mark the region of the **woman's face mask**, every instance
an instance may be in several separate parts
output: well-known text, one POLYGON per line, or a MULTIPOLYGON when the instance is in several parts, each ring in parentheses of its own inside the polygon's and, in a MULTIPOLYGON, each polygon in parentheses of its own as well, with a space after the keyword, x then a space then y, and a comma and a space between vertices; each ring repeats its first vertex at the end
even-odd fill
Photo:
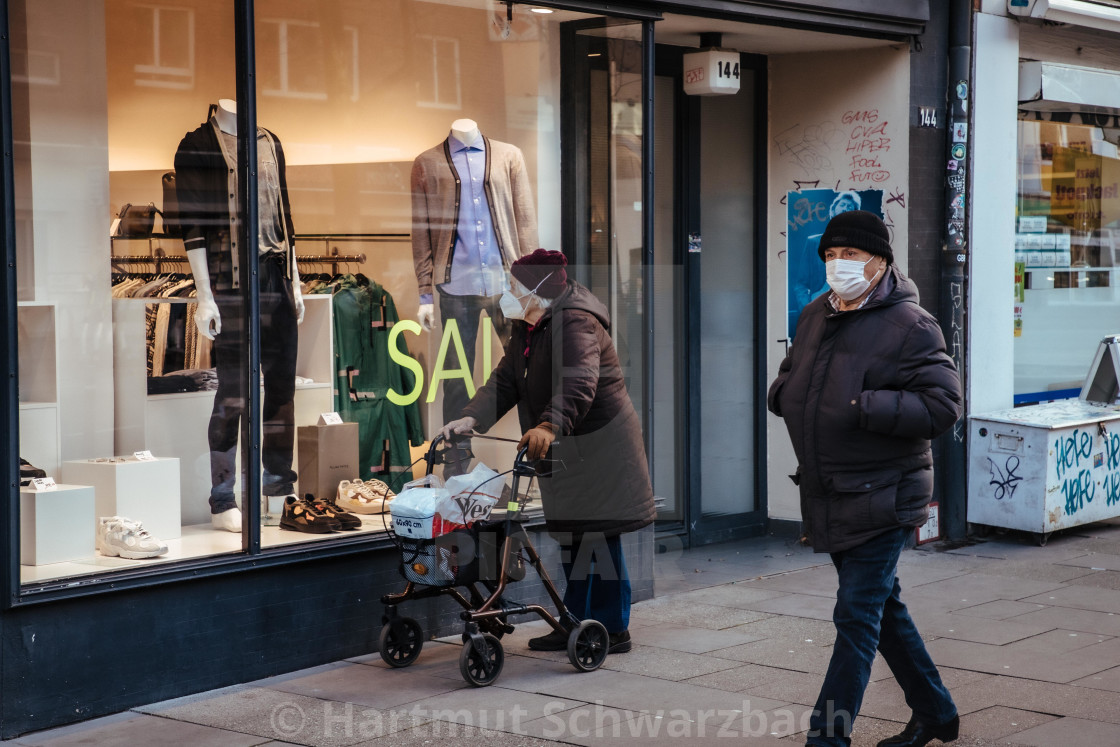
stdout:
MULTIPOLYGON (((524 292, 516 296, 512 290, 505 290, 502 295, 499 302, 500 310, 507 319, 524 319, 525 307, 520 300, 536 292, 551 275, 553 273, 548 273, 534 289, 524 292)), ((518 282, 518 288, 524 288, 518 282)))
POLYGON ((826 278, 829 285, 839 298, 845 301, 850 301, 857 298, 867 291, 870 286, 870 282, 865 276, 865 266, 877 257, 873 256, 864 263, 856 260, 836 259, 826 261, 826 278))

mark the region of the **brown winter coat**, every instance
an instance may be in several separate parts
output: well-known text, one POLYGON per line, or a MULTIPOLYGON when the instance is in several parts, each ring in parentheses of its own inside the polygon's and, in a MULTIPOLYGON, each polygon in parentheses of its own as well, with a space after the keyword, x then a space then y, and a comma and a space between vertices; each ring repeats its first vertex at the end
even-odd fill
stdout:
POLYGON ((531 331, 524 321, 515 321, 502 360, 462 414, 477 419, 476 429, 483 433, 516 404, 522 432, 547 422, 557 439, 550 456, 558 466, 539 480, 548 531, 562 536, 601 531, 608 536, 639 529, 654 521, 655 509, 639 420, 628 395, 616 350, 609 334, 609 315, 604 305, 585 287, 571 280, 566 291, 556 299, 531 331))
POLYGON ((835 311, 825 294, 810 302, 801 313, 793 345, 769 391, 768 408, 785 420, 798 461, 796 480, 800 488, 803 528, 816 552, 836 552, 849 549, 893 528, 922 525, 927 518, 933 483, 930 440, 949 429, 961 415, 962 397, 960 379, 936 320, 917 305, 917 294, 911 281, 892 266, 861 310, 835 311))

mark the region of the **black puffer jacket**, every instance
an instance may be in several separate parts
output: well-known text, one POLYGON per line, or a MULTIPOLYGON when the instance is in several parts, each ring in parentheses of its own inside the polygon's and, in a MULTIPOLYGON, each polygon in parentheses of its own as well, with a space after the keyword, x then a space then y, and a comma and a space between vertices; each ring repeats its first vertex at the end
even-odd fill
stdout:
POLYGON ((600 531, 608 536, 639 529, 654 521, 655 510, 640 424, 627 392, 617 353, 609 334, 609 317, 606 307, 585 287, 571 280, 566 291, 556 299, 531 331, 524 321, 515 321, 502 360, 462 413, 475 418, 479 432, 486 431, 516 404, 522 432, 543 423, 549 424, 558 441, 550 456, 564 465, 539 481, 548 531, 560 537, 600 531))
POLYGON ((961 384, 936 320, 919 306, 913 284, 893 266, 862 309, 838 313, 824 294, 808 304, 801 313, 793 345, 768 393, 768 409, 785 420, 799 464, 796 480, 800 487, 802 520, 811 545, 817 552, 834 552, 852 548, 891 528, 921 525, 927 519, 933 484, 930 440, 949 429, 961 414, 961 384))

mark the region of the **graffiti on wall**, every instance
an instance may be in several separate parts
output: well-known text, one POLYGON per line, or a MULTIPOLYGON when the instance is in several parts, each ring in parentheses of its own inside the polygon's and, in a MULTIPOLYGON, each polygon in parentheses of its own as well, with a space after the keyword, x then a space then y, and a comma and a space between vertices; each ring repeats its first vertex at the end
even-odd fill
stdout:
POLYGON ((1098 497, 1098 486, 1107 506, 1120 505, 1120 433, 1108 433, 1102 429, 1100 450, 1095 450, 1093 433, 1080 429, 1074 429, 1071 433, 1058 435, 1051 444, 1055 460, 1055 476, 1064 504, 1065 514, 1071 516, 1082 510, 1098 497))

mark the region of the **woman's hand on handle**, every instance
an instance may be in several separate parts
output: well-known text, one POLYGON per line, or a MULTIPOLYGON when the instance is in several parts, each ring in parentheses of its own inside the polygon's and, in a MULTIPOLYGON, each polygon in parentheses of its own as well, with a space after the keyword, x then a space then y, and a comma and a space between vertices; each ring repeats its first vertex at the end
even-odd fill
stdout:
POLYGON ((478 421, 472 417, 468 416, 450 422, 446 424, 440 429, 439 434, 446 440, 450 441, 456 435, 472 432, 478 421))
POLYGON ((518 444, 518 450, 527 447, 527 457, 531 460, 539 460, 545 456, 553 441, 553 432, 547 425, 541 424, 531 429, 524 434, 518 444))

